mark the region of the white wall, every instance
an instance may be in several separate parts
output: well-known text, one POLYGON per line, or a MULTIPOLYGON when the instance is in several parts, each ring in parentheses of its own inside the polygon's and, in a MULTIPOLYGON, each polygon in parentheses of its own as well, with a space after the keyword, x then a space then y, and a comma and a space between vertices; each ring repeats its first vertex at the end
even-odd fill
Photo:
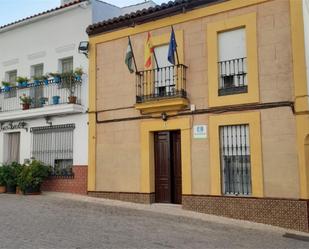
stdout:
POLYGON ((309 94, 309 0, 303 0, 303 10, 304 22, 305 40, 305 47, 306 59, 307 77, 307 84, 308 96, 309 94))
MULTIPOLYGON (((31 66, 42 63, 44 64, 44 73, 51 72, 57 72, 59 68, 59 59, 73 56, 74 67, 82 67, 86 74, 83 79, 82 101, 86 111, 88 103, 87 97, 88 95, 87 77, 88 71, 88 59, 82 54, 78 54, 78 46, 80 41, 89 40, 85 31, 88 25, 92 24, 92 10, 90 5, 84 5, 80 7, 69 8, 60 14, 53 14, 52 16, 9 30, 0 30, 0 81, 4 80, 5 72, 16 69, 18 70, 18 75, 30 77, 31 66)), ((74 123, 76 127, 74 131, 74 142, 73 159, 74 165, 88 165, 88 116, 86 112, 81 114, 51 117, 53 125, 74 123)), ((20 162, 23 163, 25 159, 29 159, 31 150, 31 134, 29 129, 27 133, 25 130, 14 130, 9 132, 21 131, 20 152, 20 162)), ((38 119, 29 119, 23 120, 28 124, 28 128, 33 127, 47 126, 45 119, 42 118, 38 119)), ((0 163, 3 162, 4 132, 0 132, 0 163)))
POLYGON ((30 77, 30 67, 37 64, 44 63, 44 72, 54 72, 58 71, 58 60, 62 58, 73 56, 74 60, 74 67, 82 67, 86 72, 88 68, 88 59, 83 55, 78 53, 78 46, 80 41, 89 40, 85 31, 87 26, 91 23, 91 8, 84 9, 78 6, 77 8, 66 11, 61 14, 58 14, 45 19, 4 32, 0 30, 0 80, 4 80, 5 72, 16 69, 18 70, 18 75, 30 77))
MULTIPOLYGON (((53 117, 49 120, 52 121, 52 125, 71 124, 71 123, 75 124, 74 134, 73 141, 74 145, 73 150, 73 165, 88 165, 88 132, 88 119, 87 115, 77 115, 73 115, 60 117, 53 117)), ((23 163, 25 159, 30 159, 31 155, 31 136, 30 127, 35 127, 48 126, 45 119, 41 119, 31 120, 23 120, 27 123, 28 131, 21 129, 11 130, 0 132, 0 161, 2 164, 4 156, 3 153, 5 144, 4 143, 4 134, 11 132, 21 132, 20 141, 20 163, 23 163)))

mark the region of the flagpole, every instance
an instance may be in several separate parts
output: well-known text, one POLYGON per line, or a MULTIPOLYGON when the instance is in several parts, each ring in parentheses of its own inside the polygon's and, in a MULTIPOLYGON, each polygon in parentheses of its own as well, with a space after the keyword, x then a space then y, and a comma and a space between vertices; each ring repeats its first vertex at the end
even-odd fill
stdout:
POLYGON ((153 47, 153 53, 155 61, 157 68, 159 68, 159 67, 156 55, 155 50, 153 47))
POLYGON ((176 35, 174 31, 173 24, 171 27, 173 32, 174 32, 175 36, 176 48, 176 55, 178 64, 179 66, 179 58, 178 51, 177 46, 178 48, 176 37, 176 35))
POLYGON ((135 67, 136 73, 138 73, 138 71, 137 67, 134 53, 133 48, 131 42, 130 36, 128 36, 130 47, 132 52, 134 65, 135 67))

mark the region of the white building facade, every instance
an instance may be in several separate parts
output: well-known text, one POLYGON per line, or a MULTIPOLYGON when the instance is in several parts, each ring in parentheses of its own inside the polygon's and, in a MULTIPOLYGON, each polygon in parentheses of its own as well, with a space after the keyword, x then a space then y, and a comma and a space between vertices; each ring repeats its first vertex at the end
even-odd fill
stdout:
MULTIPOLYGON (((96 0, 81 0, 77 1, 63 1, 61 6, 52 10, 26 18, 20 21, 0 27, 0 80, 2 84, 0 95, 0 165, 16 161, 23 163, 32 158, 41 160, 65 174, 74 175, 74 167, 84 167, 82 172, 87 172, 88 156, 88 81, 88 58, 83 54, 78 52, 79 42, 89 40, 85 30, 90 24, 129 12, 131 7, 122 9, 112 5, 96 0), (84 74, 80 77, 70 77, 66 80, 57 78, 57 73, 69 73, 77 68, 82 68, 84 74), (18 77, 25 77, 29 79, 21 83, 17 83, 18 77), (22 105, 21 97, 26 102, 31 102, 27 105, 22 105), (55 75, 47 77, 42 76, 53 72, 55 75), (74 101, 69 100, 71 96, 75 97, 74 101)), ((152 6, 154 2, 147 2, 133 7, 146 8, 152 6)))

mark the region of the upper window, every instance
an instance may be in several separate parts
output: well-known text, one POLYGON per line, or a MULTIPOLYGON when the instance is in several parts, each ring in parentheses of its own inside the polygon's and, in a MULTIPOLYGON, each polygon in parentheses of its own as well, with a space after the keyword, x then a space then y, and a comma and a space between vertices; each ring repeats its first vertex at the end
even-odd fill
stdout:
POLYGON ((14 85, 16 84, 17 74, 17 70, 11 70, 13 71, 6 72, 6 80, 14 85))
MULTIPOLYGON (((14 70, 6 72, 5 79, 6 77, 6 81, 10 82, 11 84, 9 85, 14 86, 16 85, 17 75, 17 70, 14 70)), ((14 88, 10 90, 11 91, 5 92, 4 98, 13 98, 17 96, 16 89, 14 88)))
POLYGON ((234 105, 254 103, 260 102, 258 78, 257 23, 256 13, 252 13, 225 18, 217 22, 207 24, 207 41, 208 89, 209 107, 227 106, 234 105))
POLYGON ((37 64, 39 65, 35 65, 31 66, 31 76, 34 77, 39 77, 43 76, 44 71, 44 67, 43 64, 37 64))
POLYGON ((231 94, 244 93, 248 91, 247 86, 247 76, 246 43, 246 32, 244 27, 239 29, 223 32, 218 33, 218 43, 219 51, 218 60, 219 83, 218 92, 219 96, 227 95, 231 94))
POLYGON ((68 57, 70 58, 61 59, 60 61, 61 73, 65 73, 72 72, 73 70, 73 57, 68 57))

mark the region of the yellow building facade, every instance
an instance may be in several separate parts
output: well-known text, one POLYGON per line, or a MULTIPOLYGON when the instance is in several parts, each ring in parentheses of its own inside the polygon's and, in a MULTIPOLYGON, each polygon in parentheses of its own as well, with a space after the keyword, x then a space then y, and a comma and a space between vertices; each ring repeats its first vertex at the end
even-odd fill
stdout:
POLYGON ((90 36, 89 136, 88 195, 141 203, 159 202, 181 204, 184 209, 265 223, 309 232, 309 104, 306 68, 303 8, 304 0, 250 0, 206 1, 190 1, 186 4, 178 3, 165 5, 90 26, 87 31, 90 36), (131 41, 138 72, 130 73, 124 61, 128 45, 128 36, 131 41), (144 54, 148 32, 150 33, 155 52, 152 59, 152 68, 146 70, 144 54), (172 26, 174 30, 177 43, 176 64, 171 64, 167 59, 172 26))

